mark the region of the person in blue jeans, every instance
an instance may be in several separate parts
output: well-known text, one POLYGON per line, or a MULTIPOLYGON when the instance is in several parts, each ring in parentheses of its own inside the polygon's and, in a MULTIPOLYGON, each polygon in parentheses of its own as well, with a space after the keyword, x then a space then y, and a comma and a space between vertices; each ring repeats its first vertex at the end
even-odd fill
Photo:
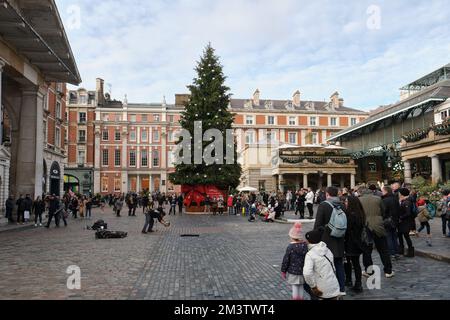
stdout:
POLYGON ((384 208, 383 220, 387 235, 386 237, 387 239, 388 248, 391 258, 399 258, 398 252, 399 250, 398 235, 397 228, 399 221, 399 216, 398 218, 399 210, 399 201, 396 195, 392 191, 391 187, 386 186, 382 188, 382 197, 384 208))

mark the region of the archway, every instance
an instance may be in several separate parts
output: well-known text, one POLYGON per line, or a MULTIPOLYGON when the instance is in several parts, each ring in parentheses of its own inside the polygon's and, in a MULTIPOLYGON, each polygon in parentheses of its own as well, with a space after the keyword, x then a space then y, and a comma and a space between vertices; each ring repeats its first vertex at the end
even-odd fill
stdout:
POLYGON ((59 164, 57 162, 53 162, 50 173, 50 194, 58 196, 60 196, 61 175, 61 172, 59 164))

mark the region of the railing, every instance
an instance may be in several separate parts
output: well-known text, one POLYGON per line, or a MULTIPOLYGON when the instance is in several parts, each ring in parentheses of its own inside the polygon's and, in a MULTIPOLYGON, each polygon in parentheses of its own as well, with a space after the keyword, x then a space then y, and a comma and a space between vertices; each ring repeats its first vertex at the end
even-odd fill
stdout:
POLYGON ((293 164, 298 164, 302 163, 306 160, 308 163, 318 165, 322 165, 326 163, 330 160, 332 162, 336 164, 342 165, 347 164, 351 164, 352 160, 350 157, 342 156, 280 156, 280 159, 284 162, 282 163, 293 164))
POLYGON ((445 136, 450 135, 450 119, 446 119, 442 124, 433 124, 426 128, 417 129, 406 134, 401 137, 407 143, 414 143, 419 142, 428 138, 430 138, 430 133, 433 132, 435 136, 445 136))

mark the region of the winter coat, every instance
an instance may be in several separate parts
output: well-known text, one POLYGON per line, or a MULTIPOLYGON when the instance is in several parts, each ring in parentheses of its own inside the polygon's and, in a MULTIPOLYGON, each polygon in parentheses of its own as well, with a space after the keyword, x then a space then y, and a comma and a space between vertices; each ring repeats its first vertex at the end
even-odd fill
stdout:
POLYGON ((45 212, 45 202, 42 200, 38 200, 40 201, 35 201, 33 205, 34 214, 36 215, 43 214, 41 213, 45 212))
MULTIPOLYGON (((324 202, 319 205, 315 224, 314 229, 316 230, 321 227, 325 228, 325 231, 323 235, 322 240, 327 246, 332 253, 335 258, 343 258, 345 249, 344 238, 336 238, 331 236, 331 229, 327 227, 332 215, 333 208, 328 202, 324 202)), ((343 205, 338 197, 329 199, 329 200, 334 206, 338 207, 343 208, 343 205)))
POLYGON ((281 271, 284 273, 288 273, 294 275, 303 275, 303 271, 305 260, 306 255, 308 251, 308 245, 304 242, 299 243, 291 243, 288 247, 286 252, 282 263, 282 267, 281 271))
POLYGON ((427 206, 422 206, 418 208, 419 213, 418 215, 418 219, 420 223, 424 223, 427 222, 432 219, 432 217, 426 207, 427 206))
POLYGON ((9 212, 12 212, 14 209, 15 202, 14 201, 12 198, 8 198, 5 203, 6 210, 9 212))
POLYGON ((123 206, 123 201, 120 199, 118 199, 115 201, 114 208, 117 212, 118 211, 122 210, 123 206))
MULTIPOLYGON (((385 221, 389 219, 391 219, 394 225, 397 227, 399 223, 399 205, 398 198, 393 194, 389 194, 387 195, 382 197, 382 199, 384 207, 384 211, 383 218, 385 221)), ((386 223, 385 226, 386 228, 386 223)))
POLYGON ((227 201, 227 206, 229 207, 233 207, 233 202, 234 198, 231 196, 230 196, 227 201))
POLYGON ((317 288, 324 294, 319 298, 329 299, 334 298, 340 295, 340 287, 335 272, 334 259, 333 255, 324 242, 318 243, 320 244, 309 245, 310 250, 306 255, 303 273, 306 283, 312 288, 317 288))
POLYGON ((351 213, 347 213, 347 229, 345 239, 345 252, 346 256, 358 256, 362 254, 365 250, 365 246, 362 240, 362 234, 364 226, 363 222, 359 220, 355 214, 351 213))
POLYGON ((305 198, 306 200, 306 204, 313 204, 314 202, 315 195, 313 195, 315 194, 311 191, 307 193, 305 198))
POLYGON ((385 212, 384 204, 381 198, 370 194, 365 194, 359 198, 365 213, 366 220, 368 229, 372 232, 379 237, 384 237, 388 235, 384 226, 383 215, 385 212))
POLYGON ((399 224, 398 229, 399 233, 409 233, 411 228, 412 223, 414 219, 412 213, 412 205, 410 200, 408 199, 407 199, 402 201, 400 205, 399 218, 399 224))

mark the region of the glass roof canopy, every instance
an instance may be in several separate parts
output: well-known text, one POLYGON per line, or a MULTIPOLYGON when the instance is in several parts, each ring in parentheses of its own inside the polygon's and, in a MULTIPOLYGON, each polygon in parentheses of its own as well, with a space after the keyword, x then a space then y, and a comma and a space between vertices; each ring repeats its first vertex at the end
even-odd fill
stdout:
POLYGON ((419 91, 423 89, 431 86, 442 81, 450 79, 450 63, 434 71, 427 75, 401 88, 400 90, 405 91, 419 91))

